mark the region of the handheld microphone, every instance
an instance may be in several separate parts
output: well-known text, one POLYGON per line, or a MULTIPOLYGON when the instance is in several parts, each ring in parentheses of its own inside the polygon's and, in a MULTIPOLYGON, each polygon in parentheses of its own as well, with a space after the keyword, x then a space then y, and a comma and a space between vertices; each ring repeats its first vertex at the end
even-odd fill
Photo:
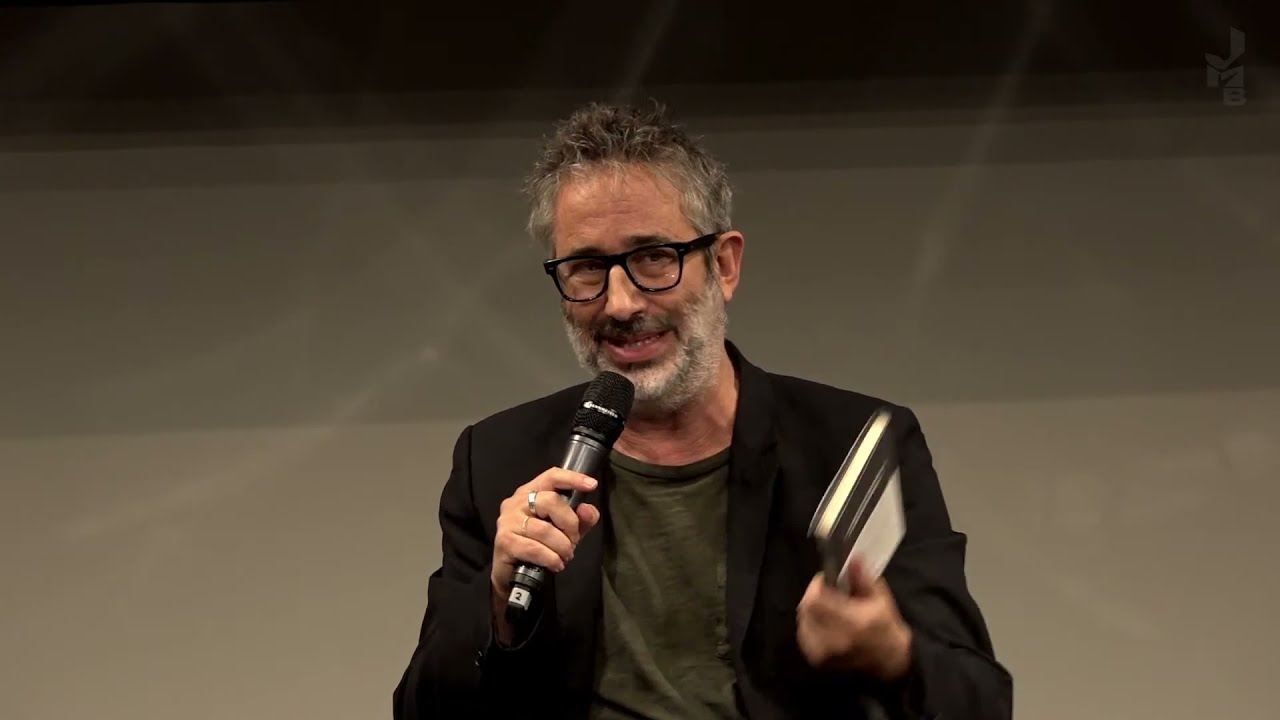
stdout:
MULTIPOLYGON (((598 479, 613 445, 621 434, 634 400, 634 386, 631 381, 619 374, 607 371, 598 375, 587 388, 574 418, 573 429, 560 467, 598 479)), ((508 618, 518 618, 529 609, 550 574, 545 568, 529 563, 522 563, 517 566, 512 579, 512 586, 507 605, 508 618)), ((568 498, 569 505, 576 509, 585 496, 581 491, 574 491, 568 498)))

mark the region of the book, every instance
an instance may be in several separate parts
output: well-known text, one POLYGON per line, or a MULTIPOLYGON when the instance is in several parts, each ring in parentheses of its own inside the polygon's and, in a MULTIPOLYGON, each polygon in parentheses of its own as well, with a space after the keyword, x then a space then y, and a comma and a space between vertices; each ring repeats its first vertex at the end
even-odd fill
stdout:
POLYGON ((882 407, 872 414, 853 443, 816 509, 808 533, 818 546, 822 557, 824 579, 828 585, 850 591, 847 573, 849 562, 855 555, 860 558, 872 579, 879 577, 897 549, 905 533, 905 520, 901 492, 899 460, 890 426, 892 412, 882 407))

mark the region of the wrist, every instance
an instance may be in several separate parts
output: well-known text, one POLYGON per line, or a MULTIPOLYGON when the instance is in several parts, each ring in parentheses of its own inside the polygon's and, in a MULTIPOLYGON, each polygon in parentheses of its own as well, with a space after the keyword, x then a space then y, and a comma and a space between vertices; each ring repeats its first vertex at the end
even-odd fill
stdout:
POLYGON ((506 617, 507 594, 495 584, 491 583, 490 604, 491 622, 495 637, 500 645, 511 646, 514 640, 514 629, 506 617))

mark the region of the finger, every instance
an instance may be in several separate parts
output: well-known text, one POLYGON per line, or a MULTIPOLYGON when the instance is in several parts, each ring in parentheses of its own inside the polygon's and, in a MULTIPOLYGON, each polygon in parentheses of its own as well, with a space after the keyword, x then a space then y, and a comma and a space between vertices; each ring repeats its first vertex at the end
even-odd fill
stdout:
POLYGON ((798 623, 797 628, 796 640, 803 654, 810 663, 819 664, 826 660, 827 648, 825 639, 829 633, 825 632, 821 626, 812 619, 802 617, 798 623))
POLYGON ((845 635, 852 638, 864 638, 873 633, 874 629, 884 621, 887 607, 882 598, 873 592, 869 595, 841 595, 832 602, 828 619, 833 626, 840 627, 845 635))
POLYGON ((830 615, 837 614, 849 598, 839 587, 832 587, 826 580, 824 574, 818 573, 811 581, 806 591, 804 601, 817 613, 824 615, 830 615))
POLYGON ((578 519, 579 533, 580 537, 584 536, 600 521, 600 511, 593 505, 585 503, 578 506, 576 512, 578 519))
POLYGON ((536 499, 537 516, 549 522, 566 535, 571 544, 576 546, 581 537, 579 516, 563 497, 557 493, 549 492, 539 492, 536 499))
POLYGON ((870 597, 873 591, 873 581, 871 577, 865 560, 860 556, 855 555, 850 558, 846 568, 846 574, 851 595, 858 597, 870 597))
POLYGON ((563 468, 554 467, 545 471, 524 487, 521 494, 527 495, 527 492, 547 490, 568 491, 579 490, 585 493, 593 491, 597 486, 597 480, 584 474, 563 469, 563 468))
POLYGON ((803 622, 814 634, 826 636, 843 621, 841 603, 849 600, 839 592, 827 586, 823 577, 819 575, 813 579, 797 607, 798 622, 803 622))
POLYGON ((517 535, 511 541, 512 563, 529 563, 540 566, 554 572, 559 572, 564 569, 566 560, 545 544, 538 540, 517 535))
MULTIPOLYGON (((510 523, 504 518, 500 518, 498 532, 495 539, 495 554, 494 559, 495 571, 499 565, 514 566, 523 562, 539 565, 549 569, 564 561, 555 551, 540 541, 525 536, 525 529, 521 527, 522 519, 510 523)), ((530 518, 528 523, 533 524, 536 519, 530 518)))
POLYGON ((566 562, 573 558, 574 544, 567 535, 555 526, 548 522, 537 518, 530 518, 526 524, 522 522, 522 526, 516 534, 526 539, 532 540, 548 548, 560 559, 566 562))

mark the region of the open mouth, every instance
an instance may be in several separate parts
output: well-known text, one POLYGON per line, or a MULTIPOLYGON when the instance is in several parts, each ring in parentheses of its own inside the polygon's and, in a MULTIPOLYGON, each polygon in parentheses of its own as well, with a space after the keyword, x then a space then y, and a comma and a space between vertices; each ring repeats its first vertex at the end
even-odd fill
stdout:
POLYGON ((631 349, 640 348, 654 343, 663 336, 666 332, 658 332, 641 335, 619 338, 609 338, 605 342, 616 347, 626 349, 631 349))
POLYGON ((667 343, 665 342, 670 335, 669 330, 621 337, 613 337, 605 339, 603 343, 607 352, 616 362, 627 363, 641 362, 653 359, 659 355, 667 343))

